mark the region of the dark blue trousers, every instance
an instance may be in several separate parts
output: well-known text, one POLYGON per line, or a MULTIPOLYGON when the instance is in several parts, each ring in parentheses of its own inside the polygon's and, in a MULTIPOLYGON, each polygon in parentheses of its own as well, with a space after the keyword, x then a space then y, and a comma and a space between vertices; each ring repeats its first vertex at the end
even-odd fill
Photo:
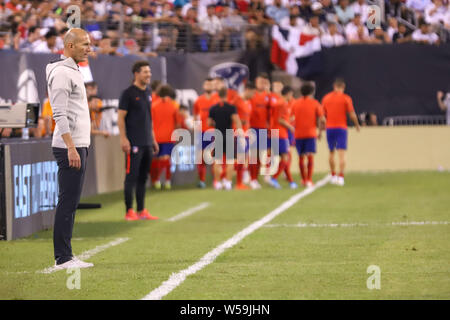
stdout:
POLYGON ((69 166, 68 155, 67 149, 61 148, 53 148, 53 153, 58 165, 58 181, 59 191, 54 224, 53 243, 54 241, 54 254, 56 263, 59 264, 66 262, 72 259, 72 252, 71 241, 76 210, 80 200, 86 167, 86 163, 88 152, 88 148, 77 148, 81 161, 81 168, 77 169, 69 166))

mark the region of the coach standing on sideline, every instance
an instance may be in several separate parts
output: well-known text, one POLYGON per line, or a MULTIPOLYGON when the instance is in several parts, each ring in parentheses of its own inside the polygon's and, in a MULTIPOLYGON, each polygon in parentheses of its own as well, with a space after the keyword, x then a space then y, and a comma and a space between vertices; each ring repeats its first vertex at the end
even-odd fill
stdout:
POLYGON ((158 154, 159 148, 153 130, 151 112, 152 95, 149 86, 151 79, 151 70, 148 61, 136 61, 131 69, 134 77, 133 84, 122 93, 119 103, 118 118, 118 125, 120 133, 120 141, 121 147, 126 155, 126 174, 124 186, 124 191, 126 210, 125 220, 136 220, 141 219, 154 220, 159 218, 152 216, 144 206, 147 178, 150 170, 153 154, 158 154), (133 210, 133 192, 136 191, 137 213, 133 210))
POLYGON ((58 179, 59 191, 54 224, 54 244, 55 268, 59 269, 74 268, 84 268, 93 267, 92 263, 84 262, 72 256, 71 240, 76 210, 80 200, 84 178, 88 148, 90 144, 90 115, 83 78, 77 63, 87 60, 90 50, 90 42, 88 34, 83 29, 75 28, 69 30, 64 37, 64 54, 60 60, 48 64, 46 68, 46 75, 49 97, 54 119, 56 124, 52 142, 53 153, 58 165, 58 179))

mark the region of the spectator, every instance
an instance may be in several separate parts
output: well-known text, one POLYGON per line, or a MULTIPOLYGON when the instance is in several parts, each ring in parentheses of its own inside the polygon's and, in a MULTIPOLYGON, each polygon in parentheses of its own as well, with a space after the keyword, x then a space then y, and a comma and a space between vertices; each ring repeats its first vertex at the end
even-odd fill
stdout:
POLYGON ((361 16, 361 20, 364 24, 366 22, 368 17, 369 11, 369 7, 366 2, 366 0, 356 0, 351 6, 352 11, 353 9, 354 14, 360 14, 361 16))
POLYGON ((412 40, 419 43, 428 44, 439 44, 439 39, 436 33, 434 33, 430 31, 430 27, 425 21, 421 21, 419 25, 419 28, 412 33, 412 40))
POLYGON ((345 25, 346 24, 353 19, 355 15, 352 8, 349 5, 349 0, 339 0, 339 4, 335 7, 336 12, 339 22, 345 25))
POLYGON ((403 23, 400 23, 398 26, 398 30, 393 36, 393 42, 396 43, 404 43, 412 41, 412 38, 411 33, 403 23))
POLYGON ((310 16, 314 15, 313 14, 310 0, 301 0, 301 3, 299 7, 299 15, 303 20, 308 21, 309 21, 310 16))
POLYGON ((447 13, 447 8, 444 4, 442 0, 431 0, 434 1, 431 3, 425 8, 424 12, 424 16, 425 22, 426 22, 431 25, 439 25, 445 21, 445 17, 447 13))
POLYGON ((322 5, 322 10, 325 12, 327 21, 334 22, 338 23, 338 19, 335 8, 332 1, 330 0, 320 0, 320 2, 322 5))
POLYGON ((324 47, 335 47, 340 46, 345 44, 345 38, 338 32, 338 28, 336 23, 332 22, 328 22, 328 26, 327 30, 321 37, 321 42, 324 47))
POLYGON ((321 3, 317 1, 312 4, 311 7, 313 14, 319 18, 319 23, 322 24, 326 22, 327 20, 326 14, 321 3))
POLYGON ((398 32, 398 22, 396 18, 394 17, 389 17, 388 20, 388 25, 387 31, 388 35, 392 42, 394 34, 398 32))
POLYGON ((218 45, 223 38, 223 27, 221 22, 215 13, 215 6, 209 5, 207 9, 207 16, 200 21, 200 27, 208 36, 208 47, 210 51, 214 51, 218 49, 218 45))
POLYGON ((423 16, 424 12, 426 7, 431 4, 431 0, 406 0, 406 5, 409 9, 410 8, 416 12, 419 16, 423 16))
POLYGON ((50 28, 48 32, 45 35, 45 41, 41 42, 34 48, 33 52, 38 53, 58 53, 59 50, 56 45, 57 41, 58 34, 55 28, 50 28))
POLYGON ((182 11, 183 15, 186 16, 187 12, 190 8, 194 8, 196 10, 197 14, 197 18, 200 20, 207 16, 207 8, 205 5, 201 5, 199 4, 199 0, 191 0, 191 2, 184 5, 182 11))
POLYGON ((289 10, 290 12, 290 16, 288 17, 283 18, 280 24, 281 27, 287 29, 291 27, 296 27, 300 29, 306 24, 305 20, 302 19, 299 15, 299 7, 295 5, 292 5, 289 10))
POLYGON ((285 7, 282 6, 282 0, 274 0, 272 5, 268 5, 265 10, 266 15, 272 19, 279 25, 282 20, 282 19, 289 16, 289 10, 285 7))
POLYGON ((35 48, 40 45, 41 41, 42 43, 40 32, 40 28, 38 27, 32 26, 28 31, 28 37, 20 44, 19 49, 19 50, 27 52, 34 52, 35 48))
POLYGON ((302 33, 306 35, 309 35, 320 36, 325 33, 323 29, 320 25, 319 20, 319 16, 315 15, 311 15, 309 19, 309 23, 305 26, 302 29, 302 33))
POLYGON ((391 39, 390 39, 388 34, 380 27, 376 27, 373 31, 370 41, 371 43, 380 44, 387 43, 391 43, 391 39))
POLYGON ((352 22, 348 23, 346 27, 345 28, 345 33, 348 43, 352 44, 365 43, 370 42, 368 29, 362 24, 361 17, 359 14, 355 14, 353 19, 352 22))
POLYGON ((227 5, 223 7, 221 22, 225 33, 226 31, 226 37, 229 41, 232 48, 242 48, 241 44, 242 38, 241 33, 240 33, 245 25, 244 19, 238 13, 237 9, 233 10, 227 5))

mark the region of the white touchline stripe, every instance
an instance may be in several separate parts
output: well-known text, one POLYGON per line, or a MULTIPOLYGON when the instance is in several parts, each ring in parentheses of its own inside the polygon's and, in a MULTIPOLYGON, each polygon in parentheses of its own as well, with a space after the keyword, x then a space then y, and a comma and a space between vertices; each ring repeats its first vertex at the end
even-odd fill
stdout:
POLYGON ((351 227, 355 227, 378 226, 411 226, 434 225, 446 225, 450 223, 447 221, 409 221, 405 222, 395 222, 382 224, 376 223, 372 224, 362 223, 354 223, 332 224, 317 224, 313 223, 307 224, 309 223, 287 224, 268 224, 263 226, 269 228, 283 227, 304 228, 309 228, 307 227, 316 228, 321 228, 326 227, 330 228, 351 227))
POLYGON ((173 274, 157 288, 152 291, 141 300, 160 300, 181 284, 183 283, 187 276, 194 274, 213 262, 216 258, 226 250, 234 246, 247 236, 263 226, 265 224, 269 222, 283 212, 288 209, 304 197, 310 194, 330 181, 331 176, 327 175, 326 177, 319 181, 312 187, 306 189, 301 192, 296 194, 259 220, 253 223, 211 251, 206 254, 197 262, 186 269, 173 274))
POLYGON ((198 211, 202 210, 208 207, 211 204, 208 202, 204 202, 197 206, 184 211, 177 215, 171 218, 167 219, 167 221, 173 222, 181 219, 193 214, 198 211))
MULTIPOLYGON (((86 251, 80 254, 80 255, 76 257, 81 260, 85 260, 90 258, 95 255, 109 248, 120 244, 125 242, 129 240, 129 238, 118 238, 104 245, 100 245, 92 249, 86 251)), ((46 273, 46 274, 55 272, 56 271, 60 270, 61 269, 57 269, 53 266, 40 271, 37 271, 37 273, 46 273)))

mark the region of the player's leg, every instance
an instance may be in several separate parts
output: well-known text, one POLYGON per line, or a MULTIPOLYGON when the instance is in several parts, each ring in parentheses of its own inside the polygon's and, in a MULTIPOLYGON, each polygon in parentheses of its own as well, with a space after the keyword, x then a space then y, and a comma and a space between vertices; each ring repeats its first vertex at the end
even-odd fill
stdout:
POLYGON ((130 153, 125 155, 126 159, 126 171, 124 185, 124 196, 126 211, 125 220, 138 220, 138 217, 136 213, 133 209, 133 197, 134 191, 136 187, 138 177, 139 169, 139 165, 142 157, 142 153, 139 147, 133 147, 130 153))
POLYGON ((77 148, 81 162, 81 169, 70 168, 67 153, 67 149, 59 148, 53 148, 53 153, 57 162, 58 168, 58 184, 59 188, 58 201, 55 216, 53 237, 55 261, 56 264, 62 264, 72 259, 72 252, 71 241, 75 214, 80 198, 84 179, 84 175, 86 167, 87 148, 77 148))
POLYGON ((206 185, 206 171, 207 173, 206 165, 204 159, 204 151, 206 147, 209 143, 208 141, 203 141, 203 132, 200 136, 201 142, 200 141, 201 149, 201 156, 200 163, 197 165, 199 180, 198 188, 204 188, 206 185))
POLYGON ((327 129, 326 133, 327 135, 327 140, 329 151, 329 165, 332 178, 331 179, 331 183, 336 185, 337 181, 336 170, 335 155, 336 143, 337 143, 336 134, 336 130, 334 129, 327 129))
POLYGON ((339 175, 337 179, 337 184, 341 186, 345 185, 344 184, 344 174, 346 166, 346 161, 347 139, 347 130, 343 129, 339 129, 339 134, 337 140, 336 147, 338 151, 339 165, 339 175))
POLYGON ((314 155, 316 151, 316 140, 315 138, 311 138, 309 139, 305 139, 306 147, 305 145, 306 156, 308 160, 307 171, 307 186, 311 187, 313 184, 312 180, 314 165, 314 155))
POLYGON ((258 181, 258 176, 260 171, 261 155, 260 136, 260 129, 254 129, 250 134, 250 154, 249 163, 248 167, 250 172, 250 187, 253 189, 257 189, 261 188, 261 187, 258 181))
POLYGON ((305 167, 305 150, 304 152, 305 146, 305 139, 296 139, 296 147, 299 158, 299 168, 301 179, 301 185, 306 186, 307 179, 307 175, 305 167))
POLYGON ((152 148, 148 146, 149 147, 141 147, 142 156, 139 165, 137 181, 136 188, 136 192, 137 212, 140 219, 153 220, 158 219, 158 217, 151 216, 148 211, 145 207, 145 198, 147 177, 148 177, 147 173, 150 169, 152 157, 152 148))

